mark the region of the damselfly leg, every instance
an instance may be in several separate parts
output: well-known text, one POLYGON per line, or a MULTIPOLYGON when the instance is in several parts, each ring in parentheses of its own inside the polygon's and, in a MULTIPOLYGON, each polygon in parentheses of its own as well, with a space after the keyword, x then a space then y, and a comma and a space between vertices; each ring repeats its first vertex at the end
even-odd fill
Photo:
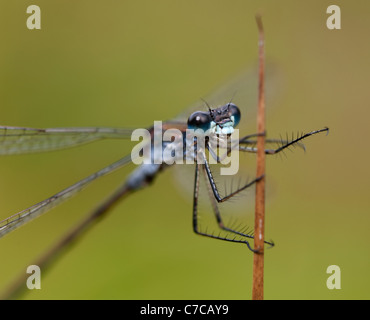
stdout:
MULTIPOLYGON (((212 238, 226 241, 246 244, 251 251, 256 252, 250 245, 248 239, 254 239, 254 236, 250 233, 242 232, 226 226, 223 221, 221 213, 218 207, 217 203, 225 202, 241 192, 251 187, 263 177, 258 177, 233 191, 223 196, 221 196, 219 192, 209 164, 204 154, 203 153, 202 159, 204 163, 200 164, 196 164, 195 171, 195 177, 193 197, 193 229, 196 234, 212 238), (200 230, 198 224, 198 208, 199 186, 200 174, 203 174, 208 190, 208 194, 218 227, 222 230, 235 235, 233 238, 219 235, 200 230), (236 237, 237 236, 243 237, 241 239, 236 237)), ((295 139, 293 135, 291 139, 266 139, 266 144, 276 144, 279 146, 274 149, 265 149, 265 153, 271 155, 277 154, 292 146, 298 146, 304 149, 304 145, 300 142, 304 139, 310 136, 323 132, 328 132, 328 128, 314 131, 305 134, 297 135, 295 139)), ((255 145, 256 141, 250 139, 262 135, 260 134, 252 134, 244 137, 239 140, 239 151, 246 152, 256 153, 257 149, 255 146, 251 147, 247 145, 255 145)), ((272 248, 275 244, 271 241, 263 241, 272 248)), ((228 155, 231 152, 232 144, 227 150, 228 155)), ((207 150, 211 151, 212 149, 207 144, 207 150)), ((220 162, 221 158, 217 156, 216 161, 220 162)))

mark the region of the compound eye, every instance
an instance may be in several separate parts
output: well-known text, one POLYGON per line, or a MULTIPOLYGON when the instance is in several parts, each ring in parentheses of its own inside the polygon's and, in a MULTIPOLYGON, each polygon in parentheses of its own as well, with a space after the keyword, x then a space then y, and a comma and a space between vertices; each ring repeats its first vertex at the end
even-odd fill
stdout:
POLYGON ((192 130, 201 129, 206 132, 210 127, 212 119, 211 118, 210 113, 197 111, 198 112, 195 112, 189 116, 187 124, 189 129, 194 129, 192 130))
POLYGON ((235 104, 231 103, 229 103, 228 106, 229 110, 229 114, 230 118, 234 123, 234 126, 237 126, 239 124, 241 117, 241 113, 239 109, 235 104))

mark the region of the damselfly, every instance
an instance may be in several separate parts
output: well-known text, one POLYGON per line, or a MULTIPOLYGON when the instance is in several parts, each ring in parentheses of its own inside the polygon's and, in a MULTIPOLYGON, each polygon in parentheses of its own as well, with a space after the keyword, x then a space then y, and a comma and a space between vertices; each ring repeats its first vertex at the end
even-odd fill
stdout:
MULTIPOLYGON (((244 243, 253 251, 248 241, 254 237, 251 233, 240 231, 224 223, 223 217, 218 208, 218 204, 227 201, 244 190, 254 185, 261 177, 256 178, 240 186, 235 190, 221 196, 206 154, 211 154, 217 163, 221 162, 210 143, 210 139, 206 139, 204 148, 199 148, 196 138, 193 142, 191 151, 183 149, 183 145, 175 146, 173 151, 180 152, 183 159, 193 158, 195 165, 193 200, 193 231, 200 235, 231 242, 244 243), (200 230, 198 226, 198 204, 200 180, 200 175, 204 176, 208 190, 209 199, 219 228, 228 234, 232 234, 239 237, 224 236, 200 230), (203 163, 198 162, 200 158, 204 159, 203 163)), ((46 129, 0 126, 0 155, 7 155, 47 151, 66 148, 103 139, 129 139, 134 129, 118 128, 50 128, 46 129)), ((178 138, 185 144, 187 137, 186 132, 188 128, 209 130, 211 137, 221 140, 221 136, 230 136, 234 129, 240 121, 242 114, 238 106, 231 101, 231 95, 229 101, 219 107, 211 106, 212 99, 207 99, 208 111, 195 111, 189 115, 187 121, 177 119, 170 121, 163 122, 161 134, 170 129, 176 129, 179 134, 178 138)), ((0 226, 0 237, 1 237, 39 216, 74 195, 95 180, 128 164, 132 161, 131 155, 127 155, 121 159, 81 180, 67 188, 36 204, 1 221, 0 226)), ((156 177, 158 173, 173 164, 161 163, 147 163, 139 166, 133 171, 121 188, 97 209, 95 214, 99 215, 108 210, 110 206, 123 196, 147 185, 156 177)), ((302 146, 301 141, 309 136, 329 130, 326 128, 284 139, 266 139, 266 143, 275 146, 264 151, 269 155, 274 155, 292 146, 302 146)), ((256 153, 256 133, 238 138, 237 150, 243 153, 256 153)), ((223 88, 222 92, 238 91, 234 84, 238 82, 239 92, 246 91, 249 75, 244 75, 229 83, 227 89, 223 88)), ((153 126, 147 129, 150 134, 150 143, 154 143, 153 126)), ((164 151, 171 142, 165 141, 161 143, 161 151, 164 151)), ((223 152, 229 153, 233 147, 226 148, 223 152)), ((272 247, 273 242, 264 241, 272 247)))

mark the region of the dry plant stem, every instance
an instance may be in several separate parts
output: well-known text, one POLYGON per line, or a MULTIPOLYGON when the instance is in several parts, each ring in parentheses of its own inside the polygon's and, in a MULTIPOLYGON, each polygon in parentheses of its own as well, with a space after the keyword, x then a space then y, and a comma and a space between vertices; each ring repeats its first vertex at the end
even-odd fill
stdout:
MULTIPOLYGON (((125 185, 123 185, 103 203, 95 209, 78 225, 72 229, 64 236, 48 251, 36 261, 32 264, 39 266, 42 274, 49 270, 51 265, 64 253, 86 232, 102 218, 111 211, 110 209, 122 199, 133 191, 125 185)), ((5 293, 0 299, 15 299, 27 291, 26 282, 29 275, 24 272, 5 293)))
POLYGON ((256 183, 255 221, 254 238, 254 250, 255 250, 253 262, 253 276, 252 299, 255 300, 263 300, 264 262, 264 235, 265 213, 265 137, 262 133, 265 133, 265 110, 264 87, 264 34, 261 16, 256 16, 256 18, 259 34, 259 94, 258 103, 257 126, 257 132, 262 134, 257 139, 257 177, 263 176, 263 178, 256 183))

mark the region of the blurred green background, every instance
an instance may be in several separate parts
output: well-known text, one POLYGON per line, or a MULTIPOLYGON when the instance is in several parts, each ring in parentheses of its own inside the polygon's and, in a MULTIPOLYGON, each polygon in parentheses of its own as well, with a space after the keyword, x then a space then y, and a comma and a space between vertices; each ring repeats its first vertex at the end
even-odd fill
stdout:
MULTIPOLYGON (((331 134, 317 136, 306 141, 307 153, 297 150, 280 159, 268 159, 267 168, 269 191, 267 206, 266 237, 275 241, 276 247, 265 252, 265 299, 369 299, 370 241, 369 160, 370 150, 365 143, 370 136, 369 75, 370 41, 369 1, 334 1, 342 10, 342 29, 330 31, 326 26, 326 9, 333 1, 175 1, 171 0, 141 1, 44 1, 3 0, 0 4, 0 121, 1 125, 40 127, 105 126, 143 126, 172 117, 241 69, 257 64, 257 32, 254 15, 262 12, 266 33, 266 57, 278 67, 281 78, 277 99, 271 102, 273 109, 266 117, 269 137, 294 131, 309 131, 328 126, 331 134), (31 3, 41 7, 42 30, 26 29, 26 9, 31 3), (342 290, 329 290, 326 286, 328 265, 337 265, 341 268, 342 290)), ((154 185, 131 196, 120 204, 49 271, 42 275, 42 289, 27 292, 22 298, 33 299, 251 299, 252 255, 246 247, 204 238, 193 234, 191 224, 192 195, 183 194, 171 169, 160 175, 154 185)), ((44 199, 129 152, 131 144, 119 141, 102 141, 72 149, 41 154, 0 157, 0 219, 4 218, 44 199)), ((101 179, 69 201, 0 241, 0 288, 3 292, 21 272, 124 180, 129 167, 101 179)))

